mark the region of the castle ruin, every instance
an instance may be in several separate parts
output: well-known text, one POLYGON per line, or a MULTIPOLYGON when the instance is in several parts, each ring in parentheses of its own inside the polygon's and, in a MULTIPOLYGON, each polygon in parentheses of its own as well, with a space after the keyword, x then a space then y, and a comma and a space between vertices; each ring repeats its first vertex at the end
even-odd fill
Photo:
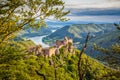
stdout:
POLYGON ((35 52, 35 55, 38 56, 51 57, 53 55, 59 55, 60 54, 59 51, 62 47, 64 47, 66 51, 70 53, 74 53, 74 51, 73 40, 67 37, 63 37, 65 38, 62 40, 56 40, 56 41, 55 45, 47 48, 42 48, 42 46, 38 45, 34 47, 32 47, 27 50, 28 53, 33 52, 35 52))

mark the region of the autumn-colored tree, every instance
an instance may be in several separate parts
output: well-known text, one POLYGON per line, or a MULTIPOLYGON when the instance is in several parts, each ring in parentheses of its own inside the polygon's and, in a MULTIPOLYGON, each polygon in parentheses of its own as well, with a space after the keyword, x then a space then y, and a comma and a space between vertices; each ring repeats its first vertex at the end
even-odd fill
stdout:
POLYGON ((65 11, 64 8, 64 2, 61 0, 0 0, 0 43, 2 43, 11 38, 15 36, 19 31, 24 30, 29 28, 33 28, 37 29, 41 27, 41 26, 45 26, 46 25, 45 23, 45 19, 50 18, 48 17, 53 17, 55 19, 64 21, 67 19, 62 16, 64 16, 69 13, 69 11, 65 11))

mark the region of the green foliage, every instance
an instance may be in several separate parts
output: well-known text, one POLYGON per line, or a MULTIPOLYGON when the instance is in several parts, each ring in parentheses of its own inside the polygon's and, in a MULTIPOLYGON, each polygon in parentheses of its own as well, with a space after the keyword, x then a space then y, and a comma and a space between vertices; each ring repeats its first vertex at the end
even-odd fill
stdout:
MULTIPOLYGON (((57 40, 55 39, 61 39, 65 37, 63 36, 67 36, 73 39, 75 43, 76 42, 82 42, 79 44, 77 44, 81 47, 84 42, 86 36, 88 32, 91 32, 92 37, 96 37, 96 35, 101 36, 98 34, 104 34, 110 31, 116 30, 115 29, 114 24, 97 24, 91 23, 89 24, 74 24, 65 26, 62 28, 56 31, 45 38, 44 41, 44 42, 48 43, 46 42, 50 43, 51 42, 55 43, 53 42, 57 40)), ((98 40, 96 41, 98 41, 102 40, 100 39, 98 40)), ((120 34, 120 33, 116 33, 119 34, 120 34)))
POLYGON ((118 44, 116 44, 112 45, 110 49, 105 49, 107 48, 100 47, 95 44, 94 45, 95 50, 101 51, 101 52, 105 53, 104 56, 99 56, 98 60, 99 58, 100 60, 108 62, 110 66, 114 67, 115 68, 119 68, 120 64, 119 65, 120 57, 120 45, 118 44))
POLYGON ((112 31, 108 33, 106 33, 102 35, 97 36, 94 38, 90 39, 90 41, 88 43, 87 50, 86 48, 86 53, 94 58, 97 58, 98 56, 102 56, 102 54, 104 58, 104 53, 100 52, 101 51, 94 50, 94 46, 95 48, 94 44, 95 42, 97 46, 98 44, 99 48, 101 48, 105 49, 108 53, 111 48, 110 47, 115 44, 117 44, 115 43, 119 44, 119 39, 118 39, 120 32, 119 30, 114 30, 116 31, 112 31))
MULTIPOLYGON (((36 80, 44 80, 44 78, 47 80, 51 80, 55 79, 62 80, 78 80, 78 71, 77 66, 78 60, 78 56, 80 52, 79 50, 75 50, 75 53, 77 54, 66 53, 64 47, 61 49, 60 50, 60 55, 56 56, 53 55, 53 56, 49 58, 45 58, 41 56, 36 56, 31 54, 27 54, 26 51, 26 50, 32 43, 29 41, 19 41, 18 43, 14 42, 0 46, 0 80, 36 80)), ((88 56, 84 54, 82 56, 82 69, 84 69, 86 64, 86 59, 88 59, 88 65, 87 69, 85 73, 85 80, 100 80, 98 79, 107 80, 119 80, 120 78, 119 76, 120 72, 113 70, 108 67, 105 66, 96 60, 91 58, 88 56)))
POLYGON ((100 50, 101 51, 105 53, 105 54, 109 54, 111 52, 109 50, 102 47, 98 47, 94 42, 94 49, 100 50))
POLYGON ((30 28, 35 29, 33 28, 38 29, 42 26, 43 26, 47 25, 45 23, 45 19, 50 17, 52 16, 56 19, 63 21, 64 21, 67 19, 62 17, 69 13, 69 11, 64 11, 64 2, 61 0, 26 0, 28 1, 24 0, 0 0, 0 43, 1 43, 9 39, 14 38, 14 37, 19 31, 24 30, 30 28))
POLYGON ((116 45, 112 45, 112 46, 111 49, 112 47, 112 52, 116 54, 120 55, 120 45, 118 44, 114 44, 116 45))
POLYGON ((25 80, 26 79, 30 79, 30 75, 29 77, 24 70, 25 66, 23 59, 24 55, 25 57, 24 51, 20 51, 23 49, 19 48, 19 46, 18 45, 12 46, 9 44, 4 44, 4 46, 3 44, 1 48, 0 46, 0 79, 3 80, 3 79, 10 80, 14 80, 19 79, 17 80, 21 79, 25 80))

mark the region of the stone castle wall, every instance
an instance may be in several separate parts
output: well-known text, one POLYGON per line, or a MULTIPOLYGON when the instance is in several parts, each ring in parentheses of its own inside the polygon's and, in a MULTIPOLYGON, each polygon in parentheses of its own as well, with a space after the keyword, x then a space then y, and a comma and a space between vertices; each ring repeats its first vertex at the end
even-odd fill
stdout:
POLYGON ((38 56, 51 57, 53 55, 59 55, 59 49, 63 47, 65 47, 66 51, 71 52, 69 53, 74 53, 74 51, 73 40, 68 38, 69 37, 65 37, 64 40, 56 40, 56 44, 54 46, 47 48, 42 48, 42 46, 38 46, 30 48, 29 48, 27 52, 29 53, 30 52, 36 52, 34 53, 38 56))

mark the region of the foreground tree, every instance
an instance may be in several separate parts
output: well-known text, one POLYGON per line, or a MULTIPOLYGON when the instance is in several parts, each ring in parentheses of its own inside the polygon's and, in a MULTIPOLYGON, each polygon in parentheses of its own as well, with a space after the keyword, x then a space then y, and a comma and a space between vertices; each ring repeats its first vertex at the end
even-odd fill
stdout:
MULTIPOLYGON (((120 40, 119 40, 118 43, 114 44, 110 46, 110 49, 105 49, 107 48, 100 47, 95 44, 94 45, 94 49, 102 52, 106 55, 102 56, 100 56, 97 58, 101 60, 109 63, 109 66, 116 68, 118 68, 119 70, 120 66, 120 62, 119 64, 120 60, 120 46, 119 42, 120 40)), ((117 30, 119 30, 120 32, 120 24, 115 24, 117 23, 113 24, 116 26, 117 30)), ((120 36, 120 35, 115 35, 118 36, 119 39, 120 39, 120 36)))
POLYGON ((104 56, 99 56, 98 59, 109 63, 109 66, 116 68, 119 68, 120 64, 119 61, 120 63, 120 45, 118 44, 116 44, 112 45, 110 49, 105 49, 107 48, 100 47, 95 44, 94 45, 95 50, 96 50, 100 51, 104 53, 104 56))
POLYGON ((45 19, 50 18, 48 17, 53 17, 55 19, 62 20, 60 21, 64 21, 67 19, 62 17, 69 13, 69 11, 64 11, 64 2, 61 0, 0 0, 0 44, 6 41, 11 38, 13 38, 16 34, 17 33, 22 30, 28 29, 29 28, 33 28, 38 29, 42 26, 43 26, 47 25, 45 23, 45 19))
MULTIPOLYGON (((32 55, 27 55, 26 52, 27 48, 32 45, 34 45, 31 41, 27 41, 21 40, 19 42, 11 41, 20 31, 25 30, 29 28, 35 29, 39 29, 41 26, 45 26, 45 19, 51 18, 63 21, 64 21, 67 19, 63 17, 70 12, 68 11, 64 11, 64 2, 61 0, 0 0, 0 80, 17 80, 15 79, 22 80, 20 79, 27 80, 32 80, 36 79, 39 80, 43 79, 46 80, 46 76, 44 72, 38 72, 41 70, 40 65, 42 64, 40 63, 38 64, 39 61, 35 61, 39 58, 35 56, 31 54, 32 55), (40 67, 40 70, 39 69, 40 67)), ((49 70, 49 69, 45 71, 47 72, 48 70, 50 71, 52 71, 52 69, 49 70)), ((46 69, 45 66, 44 69, 46 69)), ((44 60, 39 60, 42 61, 44 60)))

